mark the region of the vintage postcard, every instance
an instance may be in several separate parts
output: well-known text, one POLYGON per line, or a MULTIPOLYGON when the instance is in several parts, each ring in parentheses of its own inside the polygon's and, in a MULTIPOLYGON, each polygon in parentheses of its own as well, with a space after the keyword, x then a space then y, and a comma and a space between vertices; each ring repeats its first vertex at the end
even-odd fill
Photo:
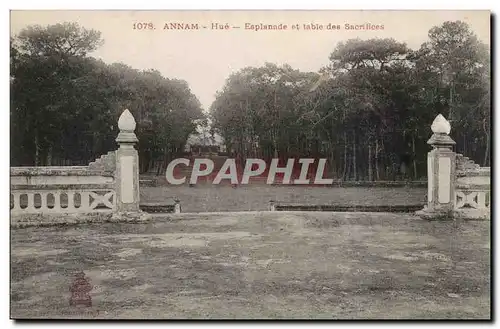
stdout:
POLYGON ((333 11, 329 10, 210 11, 19 11, 10 14, 10 258, 10 317, 14 319, 273 319, 386 320, 491 319, 490 165, 491 161, 491 78, 490 11, 333 11))

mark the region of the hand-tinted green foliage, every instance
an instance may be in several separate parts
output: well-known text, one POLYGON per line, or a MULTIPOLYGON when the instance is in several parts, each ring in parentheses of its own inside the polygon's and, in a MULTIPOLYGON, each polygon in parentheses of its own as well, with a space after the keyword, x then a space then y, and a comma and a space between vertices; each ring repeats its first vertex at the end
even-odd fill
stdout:
POLYGON ((426 175, 426 155, 429 149, 430 125, 437 114, 441 113, 451 120, 453 137, 457 143, 457 151, 463 153, 482 165, 489 165, 490 141, 490 75, 489 52, 464 22, 446 22, 429 30, 429 40, 416 51, 393 39, 353 39, 338 43, 329 57, 330 63, 318 73, 299 72, 287 65, 281 67, 271 64, 258 68, 248 67, 230 76, 210 109, 215 127, 225 138, 228 147, 241 157, 260 156, 287 158, 295 156, 329 157, 331 175, 342 179, 387 180, 404 178, 419 179, 426 175))
POLYGON ((153 165, 153 160, 167 161, 183 148, 189 134, 195 130, 195 120, 203 117, 200 103, 191 92, 186 82, 164 78, 158 71, 139 71, 122 64, 107 64, 88 55, 103 43, 99 32, 68 23, 44 27, 36 26, 28 27, 11 40, 11 165, 86 164, 108 151, 116 149, 117 121, 122 111, 127 108, 132 112, 137 122, 137 134, 140 141, 139 150, 142 170, 146 170, 153 165))

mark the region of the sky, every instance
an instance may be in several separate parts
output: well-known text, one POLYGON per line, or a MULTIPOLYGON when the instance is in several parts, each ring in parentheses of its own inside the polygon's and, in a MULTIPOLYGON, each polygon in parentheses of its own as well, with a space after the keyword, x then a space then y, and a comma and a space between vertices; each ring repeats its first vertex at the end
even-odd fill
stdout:
POLYGON ((472 31, 486 44, 490 45, 490 11, 326 11, 215 11, 115 11, 11 11, 11 36, 28 26, 38 24, 43 26, 65 22, 76 22, 83 27, 100 31, 105 44, 91 55, 101 59, 107 63, 122 62, 136 69, 156 69, 168 78, 187 80, 193 93, 197 96, 206 111, 215 99, 215 92, 221 89, 230 74, 248 66, 262 66, 266 61, 280 65, 286 63, 302 71, 317 71, 328 63, 328 58, 338 42, 354 38, 366 39, 375 38, 393 38, 400 42, 404 42, 411 48, 416 49, 427 40, 429 29, 446 21, 462 20, 470 25, 472 31), (169 23, 198 24, 198 29, 184 30, 163 29, 169 23), (288 25, 286 30, 256 30, 249 27, 261 24, 288 25), (304 24, 314 24, 324 29, 306 30, 304 24), (228 25, 230 29, 212 29, 213 24, 228 25), (360 26, 364 25, 365 29, 346 29, 346 24, 360 26), (341 27, 339 29, 327 29, 328 25, 341 27))

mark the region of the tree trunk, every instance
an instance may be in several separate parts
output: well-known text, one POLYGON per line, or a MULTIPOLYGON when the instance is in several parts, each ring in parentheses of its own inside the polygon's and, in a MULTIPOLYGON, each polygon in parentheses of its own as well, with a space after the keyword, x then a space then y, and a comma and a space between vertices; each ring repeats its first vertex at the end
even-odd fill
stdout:
POLYGON ((462 153, 465 155, 467 155, 466 142, 466 138, 467 134, 464 133, 463 136, 463 142, 462 153))
POLYGON ((275 116, 274 121, 275 119, 274 126, 274 137, 273 141, 274 145, 274 157, 277 158, 278 158, 278 147, 277 143, 279 124, 279 111, 277 107, 277 86, 275 86, 274 91, 274 106, 275 116))
POLYGON ((148 157, 149 159, 148 164, 146 169, 148 173, 149 172, 154 171, 154 160, 155 160, 153 155, 153 151, 151 148, 148 153, 149 153, 148 157))
POLYGON ((357 169, 356 152, 356 136, 354 131, 353 136, 353 175, 354 181, 357 181, 357 169))
POLYGON ((278 158, 278 151, 277 138, 277 134, 276 129, 273 134, 273 142, 274 154, 274 158, 278 158))
POLYGON ((347 152, 347 134, 345 130, 344 133, 344 162, 343 175, 342 180, 346 180, 347 168, 347 161, 348 157, 347 152))
POLYGON ((155 161, 155 164, 156 176, 162 176, 162 172, 161 171, 162 167, 162 163, 164 162, 160 161, 155 161))
POLYGON ((345 179, 346 181, 351 180, 351 175, 352 169, 351 171, 352 163, 352 157, 349 155, 347 158, 347 166, 346 164, 347 170, 345 175, 345 179))
POLYGON ((159 175, 166 172, 166 169, 168 165, 169 161, 169 156, 170 150, 168 146, 166 149, 165 147, 163 161, 160 167, 159 175))
POLYGON ((40 164, 40 146, 38 132, 38 128, 35 128, 35 142, 34 140, 35 146, 35 166, 39 166, 40 164))
POLYGON ((378 159, 379 151, 379 145, 378 138, 375 138, 375 164, 376 180, 379 181, 380 179, 379 162, 379 157, 378 159))
POLYGON ((369 139, 368 148, 368 180, 371 181, 373 180, 372 169, 372 153, 371 142, 369 139))
POLYGON ((333 143, 330 141, 328 146, 330 155, 329 164, 330 162, 330 169, 329 171, 333 177, 337 178, 337 167, 335 161, 335 150, 333 146, 333 143))
POLYGON ((453 96, 453 80, 450 85, 449 100, 449 111, 448 118, 447 118, 449 121, 452 120, 452 116, 453 114, 452 110, 453 96))
POLYGON ((416 156, 415 140, 415 136, 413 133, 412 138, 412 154, 413 160, 412 158, 413 170, 413 176, 416 181, 417 177, 417 173, 416 156))
POLYGON ((46 164, 47 166, 51 166, 52 164, 52 148, 53 150, 52 146, 49 146, 47 151, 46 160, 46 164))
POLYGON ((486 130, 486 121, 484 121, 483 124, 483 128, 486 134, 486 145, 484 157, 483 164, 483 166, 487 166, 489 162, 489 158, 490 136, 490 132, 487 128, 486 130))

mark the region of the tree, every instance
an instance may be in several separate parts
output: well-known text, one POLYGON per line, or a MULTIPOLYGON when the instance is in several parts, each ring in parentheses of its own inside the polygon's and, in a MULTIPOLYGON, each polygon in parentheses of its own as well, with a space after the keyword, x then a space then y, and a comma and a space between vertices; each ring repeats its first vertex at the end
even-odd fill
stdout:
POLYGON ((429 41, 423 44, 415 55, 416 61, 416 70, 421 78, 419 82, 426 92, 424 96, 426 103, 447 110, 447 118, 452 124, 452 134, 457 142, 457 149, 487 166, 489 162, 490 144, 490 66, 489 59, 490 55, 486 45, 479 41, 466 23, 460 21, 446 22, 429 30, 429 41))
POLYGON ((17 142, 13 144, 11 158, 14 165, 50 165, 64 160, 65 164, 85 164, 116 147, 114 129, 119 116, 125 108, 130 109, 137 121, 137 134, 140 142, 139 153, 142 172, 150 170, 160 161, 159 171, 174 156, 182 150, 189 134, 195 130, 195 121, 203 116, 199 101, 191 92, 186 81, 166 79, 156 70, 139 71, 121 63, 107 64, 88 55, 102 44, 99 32, 82 28, 72 22, 44 27, 36 26, 28 27, 11 40, 11 138, 17 142))
POLYGON ((229 148, 244 156, 260 154, 265 157, 318 156, 329 158, 331 175, 340 179, 367 180, 419 179, 426 175, 426 154, 428 150, 429 126, 438 113, 447 113, 452 122, 452 133, 457 142, 457 148, 485 166, 489 163, 490 141, 490 113, 489 52, 464 22, 446 22, 429 30, 429 40, 418 50, 409 49, 406 44, 393 39, 353 39, 338 43, 329 57, 330 63, 318 72, 300 72, 287 65, 279 66, 269 63, 261 67, 247 67, 230 76, 211 107, 214 126, 224 136, 229 148))
POLYGON ((45 28, 38 26, 29 27, 21 31, 17 37, 11 39, 11 86, 12 108, 11 121, 16 122, 22 122, 25 128, 16 130, 11 138, 23 141, 22 153, 28 157, 23 160, 38 165, 49 163, 55 143, 60 140, 62 127, 70 125, 72 121, 71 112, 66 112, 61 110, 67 101, 64 92, 70 90, 68 86, 78 74, 83 56, 103 43, 98 32, 81 28, 76 24, 65 23, 49 26, 45 28), (34 155, 34 159, 29 158, 34 155))
POLYGON ((311 139, 308 130, 302 130, 303 124, 299 119, 303 113, 304 105, 308 100, 304 97, 317 77, 316 73, 301 72, 286 65, 280 67, 274 64, 268 63, 258 68, 247 67, 235 73, 228 78, 222 91, 218 93, 215 101, 211 107, 211 115, 214 126, 224 138, 228 150, 232 149, 239 161, 243 161, 248 156, 258 156, 266 158, 285 158, 291 155, 301 155, 307 150, 306 143, 311 139))
POLYGON ((30 26, 20 32, 17 38, 19 43, 18 48, 20 52, 31 56, 48 57, 52 56, 61 57, 83 57, 95 50, 104 43, 100 32, 92 29, 86 29, 80 26, 76 23, 62 23, 44 27, 37 25, 30 26))

